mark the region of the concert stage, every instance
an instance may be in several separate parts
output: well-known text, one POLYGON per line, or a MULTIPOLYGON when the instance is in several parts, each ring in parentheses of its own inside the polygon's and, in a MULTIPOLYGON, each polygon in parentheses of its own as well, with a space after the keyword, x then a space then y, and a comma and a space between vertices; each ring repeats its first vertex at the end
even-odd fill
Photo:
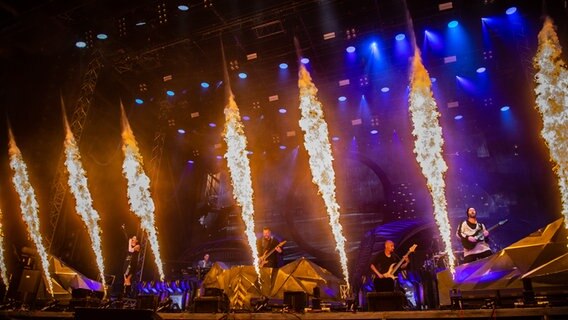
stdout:
MULTIPOLYGON (((374 319, 488 319, 496 318, 539 319, 566 319, 568 315, 568 307, 537 307, 533 308, 513 308, 491 309, 453 310, 398 311, 382 312, 324 312, 292 313, 287 312, 267 313, 206 313, 149 313, 145 314, 148 318, 130 317, 125 313, 115 313, 117 310, 107 309, 95 309, 92 311, 105 320, 119 319, 123 320, 130 319, 180 319, 213 320, 229 318, 236 320, 278 320, 282 319, 329 320, 341 319, 343 320, 374 319)), ((0 311, 0 319, 75 319, 74 312, 38 312, 0 311)), ((138 310, 119 310, 118 311, 134 312, 138 310)))

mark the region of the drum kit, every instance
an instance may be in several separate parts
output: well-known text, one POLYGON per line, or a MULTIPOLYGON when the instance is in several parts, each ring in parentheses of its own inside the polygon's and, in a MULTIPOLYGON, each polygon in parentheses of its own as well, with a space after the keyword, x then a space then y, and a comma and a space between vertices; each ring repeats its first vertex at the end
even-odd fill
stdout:
MULTIPOLYGON (((436 272, 445 269, 449 266, 449 261, 448 256, 446 252, 441 252, 441 251, 433 254, 425 259, 423 265, 424 269, 431 272, 436 272)), ((453 253, 455 258, 456 264, 461 264, 463 261, 463 250, 454 250, 453 253)))

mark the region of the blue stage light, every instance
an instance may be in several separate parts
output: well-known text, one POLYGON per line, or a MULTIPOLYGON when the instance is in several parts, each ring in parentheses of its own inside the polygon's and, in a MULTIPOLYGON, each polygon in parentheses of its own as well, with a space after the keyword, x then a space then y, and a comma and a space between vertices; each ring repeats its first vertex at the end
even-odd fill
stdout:
POLYGON ((250 117, 245 115, 244 117, 243 115, 242 119, 245 121, 249 121, 250 119, 250 117))
POLYGON ((517 8, 515 7, 511 7, 507 9, 505 13, 508 15, 511 15, 517 12, 517 8))
POLYGON ((221 155, 217 155, 216 158, 217 160, 221 160, 223 157, 221 155))
POLYGON ((286 63, 280 63, 279 66, 280 69, 284 70, 288 68, 288 64, 286 63))
POLYGON ((279 148, 281 150, 285 150, 286 148, 286 146, 282 145, 280 145, 279 148))
POLYGON ((190 164, 194 164, 194 160, 188 160, 187 163, 190 164))
POLYGON ((284 114, 288 111, 284 108, 280 108, 278 111, 280 112, 278 113, 284 114))
POLYGON ((386 93, 390 91, 390 88, 385 86, 386 87, 381 88, 381 92, 386 93))
POLYGON ((437 81, 437 78, 433 77, 431 77, 431 82, 434 83, 437 81))
POLYGON ((331 139, 333 140, 331 141, 338 141, 341 139, 337 136, 333 136, 331 139))
POLYGON ((398 33, 395 37, 395 38, 397 41, 401 41, 405 39, 405 34, 401 33, 399 35, 398 33))
POLYGON ((248 76, 246 73, 242 72, 238 74, 238 77, 241 79, 246 79, 248 76))
POLYGON ((346 48, 346 52, 349 53, 354 53, 356 50, 357 49, 353 46, 349 46, 346 48))
POLYGON ((103 33, 100 33, 96 35, 97 39, 102 40, 106 40, 108 37, 108 35, 103 33))
POLYGON ((378 130, 374 129, 369 132, 373 135, 376 135, 378 132, 378 130))
POLYGON ((178 9, 181 11, 188 11, 189 9, 190 8, 186 5, 178 5, 178 9))
POLYGON ((212 122, 208 124, 210 125, 209 126, 213 128, 216 127, 216 124, 212 122))
POLYGON ((303 64, 308 64, 310 62, 309 58, 303 58, 299 61, 303 64))
POLYGON ((371 49, 375 50, 379 47, 378 46, 377 42, 372 42, 370 46, 371 46, 371 49))
POLYGON ((176 131, 180 134, 184 134, 187 132, 183 129, 179 129, 176 131))
POLYGON ((135 101, 136 104, 140 105, 144 103, 144 100, 140 98, 136 98, 135 101))
POLYGON ((166 93, 167 95, 171 97, 174 96, 175 96, 175 92, 171 90, 167 90, 166 93))
POLYGON ((503 105, 500 109, 500 111, 505 112, 509 110, 510 108, 510 106, 506 105, 504 107, 503 105))
POLYGON ((344 96, 340 96, 339 98, 338 96, 338 101, 343 102, 347 100, 348 99, 344 96))
POLYGON ((82 41, 77 41, 75 44, 76 47, 79 48, 86 48, 87 46, 86 42, 82 41))
POLYGON ((453 20, 449 22, 448 25, 449 28, 453 28, 457 27, 459 23, 457 22, 459 21, 453 20))
POLYGON ((209 88, 210 84, 209 86, 209 83, 205 82, 202 82, 201 85, 202 88, 209 88))
POLYGON ((484 73, 486 70, 486 68, 484 67, 480 67, 475 71, 480 74, 480 73, 484 73))
POLYGON ((453 118, 456 120, 460 120, 463 119, 463 115, 457 115, 453 118))
POLYGON ((141 21, 138 22, 134 25, 137 26, 144 26, 146 23, 147 22, 141 21))

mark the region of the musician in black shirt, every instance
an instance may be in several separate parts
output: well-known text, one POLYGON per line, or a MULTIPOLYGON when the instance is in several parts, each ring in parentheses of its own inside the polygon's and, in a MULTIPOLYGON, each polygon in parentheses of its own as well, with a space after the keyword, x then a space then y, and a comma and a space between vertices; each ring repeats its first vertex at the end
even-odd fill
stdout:
MULTIPOLYGON (((393 241, 387 240, 385 243, 384 251, 380 252, 375 258, 370 266, 375 276, 374 283, 375 291, 380 292, 393 292, 395 288, 394 275, 389 273, 391 267, 398 263, 401 259, 394 252, 395 245, 393 241)), ((407 255, 399 268, 406 268, 409 262, 407 255)))
POLYGON ((270 251, 274 250, 273 254, 272 254, 265 259, 266 263, 260 266, 263 267, 278 268, 278 258, 277 254, 281 254, 283 252, 282 248, 278 245, 279 241, 272 237, 271 230, 267 227, 263 227, 263 237, 257 240, 257 248, 259 256, 261 257, 265 254, 269 253, 270 251))

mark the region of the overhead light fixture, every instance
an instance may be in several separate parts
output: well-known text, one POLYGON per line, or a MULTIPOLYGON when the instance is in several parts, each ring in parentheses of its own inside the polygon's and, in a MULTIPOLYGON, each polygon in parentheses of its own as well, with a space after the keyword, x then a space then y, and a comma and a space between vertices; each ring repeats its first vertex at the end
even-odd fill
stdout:
POLYGON ((449 28, 454 28, 458 26, 459 24, 460 23, 456 20, 453 20, 449 22, 448 25, 449 28))
POLYGON ((453 2, 446 2, 438 5, 438 7, 439 11, 443 11, 453 9, 453 2))
POLYGON ((331 32, 323 34, 323 39, 326 40, 332 39, 336 37, 335 32, 331 32))

